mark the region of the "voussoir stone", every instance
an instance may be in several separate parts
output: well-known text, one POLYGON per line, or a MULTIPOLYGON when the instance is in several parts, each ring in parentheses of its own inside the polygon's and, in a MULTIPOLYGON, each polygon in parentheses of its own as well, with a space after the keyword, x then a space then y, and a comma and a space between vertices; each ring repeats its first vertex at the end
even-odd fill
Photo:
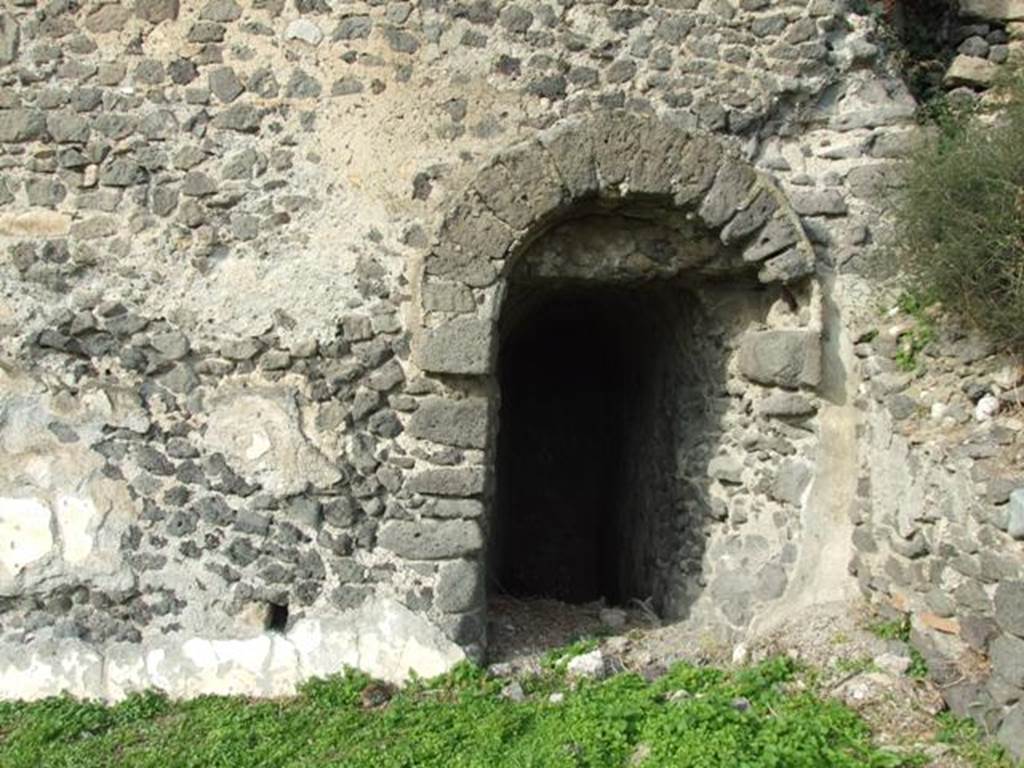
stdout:
POLYGON ((643 123, 639 139, 639 151, 634 155, 632 165, 629 171, 629 188, 632 193, 658 195, 670 195, 674 191, 674 187, 681 174, 685 148, 690 140, 689 127, 681 119, 664 117, 659 119, 648 119, 643 123))
POLYGON ((486 399, 477 397, 460 400, 449 400, 438 397, 430 397, 421 402, 420 406, 412 415, 407 431, 411 436, 457 447, 482 448, 486 445, 488 433, 488 404, 486 399))
POLYGON ((473 195, 468 195, 449 212, 442 225, 436 250, 427 261, 426 269, 429 274, 453 278, 475 287, 483 287, 493 282, 497 275, 494 266, 489 261, 504 258, 516 238, 513 231, 473 195))
POLYGON ((578 198, 595 192, 598 188, 598 180, 594 161, 591 137, 581 120, 576 119, 559 124, 538 136, 540 141, 554 162, 561 180, 570 198, 578 198))
POLYGON ((763 283, 793 283, 815 273, 815 261, 813 253, 809 248, 794 247, 767 260, 759 271, 758 276, 759 281, 763 283))
POLYGON ((778 200, 772 192, 763 188, 750 202, 746 207, 739 211, 720 233, 720 239, 724 244, 729 245, 740 242, 752 235, 769 220, 778 208, 778 200))
POLYGON ((380 546, 404 558, 418 560, 433 560, 454 558, 475 553, 483 547, 483 537, 479 523, 467 520, 421 521, 394 520, 384 523, 379 532, 377 541, 380 546))
POLYGON ((489 209, 500 219, 515 229, 525 229, 542 221, 559 207, 564 197, 561 182, 553 168, 549 164, 548 155, 539 143, 531 142, 503 153, 477 175, 474 186, 489 209))
POLYGON ((723 226, 735 215, 746 200, 757 176, 749 166, 731 159, 720 167, 712 185, 701 205, 699 211, 701 218, 708 227, 715 228, 723 226))
POLYGON ((790 218, 784 215, 778 215, 767 223, 764 227, 743 251, 743 260, 747 262, 755 262, 764 260, 781 252, 798 242, 798 234, 795 226, 790 218))
POLYGON ((742 339, 739 352, 739 365, 741 373, 748 379, 757 383, 792 388, 803 386, 815 387, 820 381, 821 354, 819 334, 804 330, 767 330, 748 332, 742 339))
POLYGON ((613 188, 627 181, 635 158, 640 149, 640 137, 643 127, 643 118, 628 112, 607 112, 595 114, 589 126, 595 163, 599 177, 599 182, 603 188, 613 188))
POLYGON ((694 205, 702 201, 714 182, 722 160, 723 151, 719 142, 707 136, 692 136, 683 148, 679 161, 677 174, 674 184, 674 204, 681 207, 694 205))
POLYGON ((426 372, 466 375, 486 375, 493 370, 494 325, 490 321, 473 317, 455 319, 437 328, 425 330, 419 346, 418 361, 420 367, 426 372))

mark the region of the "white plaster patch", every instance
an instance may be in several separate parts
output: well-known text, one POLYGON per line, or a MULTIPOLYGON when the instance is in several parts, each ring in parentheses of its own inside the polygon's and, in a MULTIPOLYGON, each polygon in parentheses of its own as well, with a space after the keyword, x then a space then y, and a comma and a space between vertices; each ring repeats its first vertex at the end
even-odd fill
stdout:
POLYGON ((252 433, 248 447, 245 452, 245 457, 252 462, 258 459, 270 450, 271 446, 271 442, 268 436, 263 431, 252 433))
POLYGON ((223 453, 233 468, 249 480, 259 482, 267 491, 276 495, 290 495, 301 492, 311 483, 315 485, 329 485, 341 478, 340 473, 306 438, 301 429, 298 409, 290 395, 277 391, 258 392, 244 391, 218 397, 209 419, 206 440, 212 450, 223 453))
POLYGON ((79 640, 66 640, 58 643, 42 641, 26 646, 22 644, 12 644, 0 650, 0 691, 4 697, 30 701, 66 693, 76 697, 95 698, 102 695, 103 657, 94 649, 79 640))
POLYGON ((52 513, 48 505, 36 498, 0 498, 0 575, 12 579, 18 576, 25 568, 49 555, 54 543, 51 528, 52 513))
POLYGON ((96 527, 98 514, 95 505, 91 500, 73 496, 62 495, 57 498, 56 512, 64 559, 66 564, 77 564, 84 563, 92 553, 94 545, 94 532, 96 527))

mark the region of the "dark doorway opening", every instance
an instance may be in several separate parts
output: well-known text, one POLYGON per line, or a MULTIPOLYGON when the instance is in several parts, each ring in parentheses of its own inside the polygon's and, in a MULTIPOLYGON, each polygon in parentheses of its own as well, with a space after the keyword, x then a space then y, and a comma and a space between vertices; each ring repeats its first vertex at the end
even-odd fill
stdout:
POLYGON ((661 312, 668 286, 657 283, 633 286, 512 284, 503 315, 499 370, 501 400, 497 460, 497 488, 489 559, 493 591, 519 597, 546 597, 577 604, 602 599, 615 606, 654 596, 658 553, 667 534, 662 529, 674 506, 675 425, 671 378, 678 366, 667 364, 675 349, 672 319, 661 312))

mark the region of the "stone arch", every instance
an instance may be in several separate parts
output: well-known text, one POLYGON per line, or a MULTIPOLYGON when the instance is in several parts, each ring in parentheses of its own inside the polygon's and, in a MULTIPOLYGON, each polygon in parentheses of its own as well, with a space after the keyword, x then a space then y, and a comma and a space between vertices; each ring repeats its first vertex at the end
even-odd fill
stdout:
MULTIPOLYGON (((566 119, 526 141, 499 152, 480 169, 463 193, 449 206, 424 261, 417 300, 422 324, 413 341, 413 360, 433 385, 427 386, 407 429, 410 437, 470 452, 461 466, 427 468, 412 477, 409 490, 425 497, 424 516, 443 519, 455 531, 453 517, 486 528, 492 490, 496 448, 498 390, 496 368, 500 319, 510 276, 532 244, 582 211, 614 214, 642 211, 704 233, 722 246, 698 263, 679 265, 680 271, 706 276, 755 271, 759 283, 784 287, 787 298, 801 307, 799 323, 783 328, 756 327, 745 334, 737 354, 742 375, 755 384, 792 390, 816 388, 820 378, 820 295, 815 278, 815 256, 798 217, 776 185, 715 136, 695 132, 681 119, 616 111, 566 119)), ((441 622, 451 636, 473 655, 481 654, 485 644, 484 565, 481 559, 461 562, 463 580, 471 571, 476 584, 473 599, 461 601, 441 622)), ((452 585, 438 584, 444 594, 452 585)))
POLYGON ((797 215, 776 185, 713 135, 694 132, 684 119, 616 111, 563 120, 533 138, 498 153, 482 167, 462 195, 449 206, 422 268, 419 309, 424 323, 415 345, 417 363, 427 374, 481 376, 493 372, 494 342, 493 324, 503 298, 502 282, 521 253, 554 224, 581 206, 597 204, 611 210, 639 203, 658 206, 666 215, 694 216, 726 246, 740 246, 744 265, 759 264, 758 279, 764 283, 797 284, 814 275, 815 256, 797 215))

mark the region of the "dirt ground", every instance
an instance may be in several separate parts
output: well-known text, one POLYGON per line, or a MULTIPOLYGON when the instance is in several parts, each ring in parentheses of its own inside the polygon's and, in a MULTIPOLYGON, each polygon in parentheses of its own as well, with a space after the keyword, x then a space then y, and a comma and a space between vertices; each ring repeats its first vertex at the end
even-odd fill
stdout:
POLYGON ((676 661, 724 665, 759 661, 774 655, 788 655, 817 671, 812 684, 822 694, 836 697, 860 713, 870 725, 879 744, 898 750, 920 750, 932 758, 928 768, 970 768, 944 745, 934 743, 937 726, 935 715, 944 708, 940 692, 930 681, 911 678, 904 672, 910 660, 906 642, 879 638, 867 628, 879 619, 861 602, 817 606, 744 643, 734 646, 677 624, 663 624, 653 613, 638 605, 627 609, 609 609, 599 603, 573 605, 545 599, 518 599, 502 595, 491 600, 488 628, 491 672, 503 676, 517 676, 539 671, 541 657, 548 651, 583 637, 601 637, 601 650, 623 668, 654 679, 676 661))

